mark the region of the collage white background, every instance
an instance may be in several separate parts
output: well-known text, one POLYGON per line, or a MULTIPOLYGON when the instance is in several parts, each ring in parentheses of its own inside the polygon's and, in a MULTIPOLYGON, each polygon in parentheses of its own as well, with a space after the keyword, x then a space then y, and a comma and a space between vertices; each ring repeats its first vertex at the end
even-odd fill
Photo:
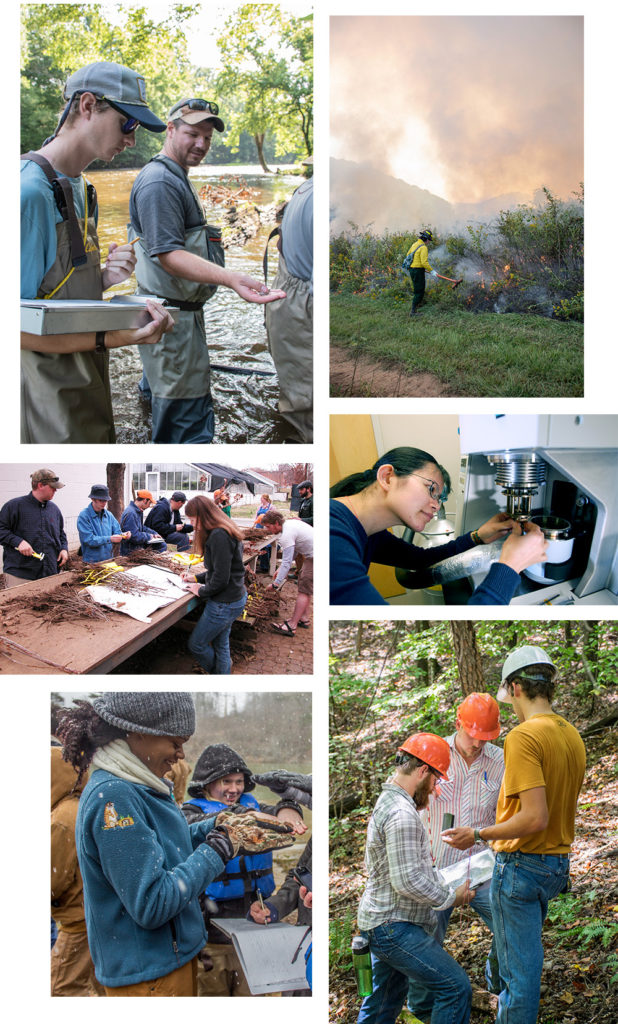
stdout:
MULTIPOLYGON (((314 446, 268 446, 267 460, 313 462, 315 483, 316 587, 314 598, 314 675, 258 677, 242 676, 212 679, 212 690, 313 690, 314 826, 314 994, 312 1000, 231 1002, 209 1009, 198 1004, 199 1014, 225 1015, 226 1024, 263 1024, 267 1021, 324 1022, 328 1019, 327 916, 328 579, 327 574, 328 413, 458 413, 462 412, 617 413, 618 354, 617 347, 618 236, 616 210, 617 157, 615 96, 617 20, 615 5, 595 1, 586 3, 434 3, 430 6, 405 3, 328 3, 317 0, 315 7, 315 437, 314 446), (328 21, 330 14, 414 15, 585 14, 586 206, 586 323, 585 398, 581 400, 328 399, 328 21)), ((81 999, 65 1004, 49 998, 48 780, 49 693, 60 686, 59 677, 6 677, 0 702, 4 738, 1 857, 4 886, 1 969, 4 1004, 15 1013, 17 998, 22 1013, 42 1012, 57 1022, 85 1017, 81 999)), ((4 161, 0 265, 2 269, 4 299, 0 332, 4 342, 0 407, 1 462, 37 461, 41 465, 61 466, 62 462, 118 461, 118 451, 112 447, 19 446, 18 439, 18 234, 17 172, 19 53, 18 4, 10 0, 3 6, 2 88, 4 133, 10 158, 4 161)), ((182 678, 113 677, 116 689, 194 689, 199 677, 182 678)), ((216 461, 258 466, 265 455, 261 447, 216 446, 216 461)), ((431 55, 410 54, 410 66, 431 77, 431 55)), ((465 608, 424 610, 423 616, 469 618, 465 608)), ((168 461, 185 460, 188 452, 179 446, 158 451, 168 461)), ((88 1006, 89 1019, 107 1018, 106 1002, 97 1001, 88 1006)), ((333 618, 368 617, 366 608, 337 610, 333 618)), ((156 1021, 170 1015, 168 1004, 159 1002, 147 1012, 156 1021)), ((134 446, 130 461, 152 459, 152 447, 134 446)), ((390 608, 385 618, 411 618, 407 608, 390 608)), ((67 690, 84 688, 82 679, 61 681, 67 690)), ((509 610, 497 617, 528 617, 523 609, 509 610)), ((558 618, 575 617, 574 610, 560 608, 558 618)), ((116 1004, 115 1011, 123 1020, 129 1010, 116 1004)), ((487 616, 487 609, 475 608, 475 617, 487 616)), ((384 97, 384 117, 388 119, 388 96, 384 97)))

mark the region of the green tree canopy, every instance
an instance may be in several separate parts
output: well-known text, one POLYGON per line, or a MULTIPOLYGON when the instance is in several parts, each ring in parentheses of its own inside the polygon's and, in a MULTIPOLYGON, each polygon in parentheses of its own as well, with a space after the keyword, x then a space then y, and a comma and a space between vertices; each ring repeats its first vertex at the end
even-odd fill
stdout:
POLYGON ((226 142, 237 149, 242 131, 253 135, 261 166, 268 171, 264 155, 264 144, 267 133, 275 139, 277 152, 294 152, 305 155, 311 154, 313 146, 313 30, 311 17, 297 18, 284 14, 277 5, 247 4, 238 8, 225 22, 225 31, 217 41, 224 65, 218 80, 218 94, 228 98, 234 116, 226 142))

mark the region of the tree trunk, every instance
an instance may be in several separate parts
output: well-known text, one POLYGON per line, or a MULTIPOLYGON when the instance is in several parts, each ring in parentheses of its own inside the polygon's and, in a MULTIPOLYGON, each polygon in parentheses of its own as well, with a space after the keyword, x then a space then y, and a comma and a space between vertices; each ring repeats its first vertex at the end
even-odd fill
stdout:
POLYGON ((457 662, 462 691, 464 696, 470 693, 484 690, 484 684, 480 655, 477 644, 474 622, 463 621, 451 621, 450 627, 454 651, 457 662))
POLYGON ((271 169, 267 165, 265 161, 263 150, 265 135, 264 133, 255 133, 253 137, 257 148, 258 159, 263 171, 266 173, 272 173, 271 169))
POLYGON ((107 464, 106 468, 107 476, 107 484, 111 497, 108 506, 109 510, 119 522, 124 508, 124 475, 127 464, 107 464))

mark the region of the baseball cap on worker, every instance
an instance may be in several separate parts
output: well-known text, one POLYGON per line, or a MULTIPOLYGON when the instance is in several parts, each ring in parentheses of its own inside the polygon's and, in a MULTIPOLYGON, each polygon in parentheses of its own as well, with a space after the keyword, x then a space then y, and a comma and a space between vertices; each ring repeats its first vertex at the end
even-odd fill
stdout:
POLYGON ((175 491, 171 496, 171 500, 178 501, 184 503, 187 501, 186 494, 181 491, 175 491))
POLYGON ((34 472, 31 476, 32 487, 34 488, 39 485, 49 485, 55 490, 64 487, 64 483, 60 482, 59 478, 53 470, 45 468, 43 468, 34 472))
POLYGON ((154 498, 151 492, 147 490, 137 490, 136 495, 137 499, 142 500, 147 499, 154 504, 154 498))
POLYGON ((218 115, 219 109, 216 103, 198 98, 186 98, 176 103, 169 111, 168 120, 172 121, 179 119, 189 125, 195 125, 206 120, 212 121, 217 131, 223 132, 225 128, 224 123, 218 115))
POLYGON ((69 102, 75 94, 90 92, 98 98, 106 100, 129 118, 134 118, 146 129, 153 132, 164 132, 167 126, 148 108, 146 97, 145 79, 136 72, 115 62, 95 62, 78 69, 68 78, 64 88, 64 99, 69 102))

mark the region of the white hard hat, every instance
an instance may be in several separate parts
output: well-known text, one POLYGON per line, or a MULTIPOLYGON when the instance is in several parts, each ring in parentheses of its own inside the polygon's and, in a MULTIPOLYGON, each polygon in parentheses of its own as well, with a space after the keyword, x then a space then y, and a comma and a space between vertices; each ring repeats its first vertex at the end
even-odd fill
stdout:
POLYGON ((542 647, 529 645, 520 647, 511 653, 505 661, 502 670, 501 685, 497 694, 497 700, 506 703, 512 703, 512 699, 508 691, 506 684, 507 679, 515 672, 539 664, 548 665, 554 673, 558 670, 542 647))

